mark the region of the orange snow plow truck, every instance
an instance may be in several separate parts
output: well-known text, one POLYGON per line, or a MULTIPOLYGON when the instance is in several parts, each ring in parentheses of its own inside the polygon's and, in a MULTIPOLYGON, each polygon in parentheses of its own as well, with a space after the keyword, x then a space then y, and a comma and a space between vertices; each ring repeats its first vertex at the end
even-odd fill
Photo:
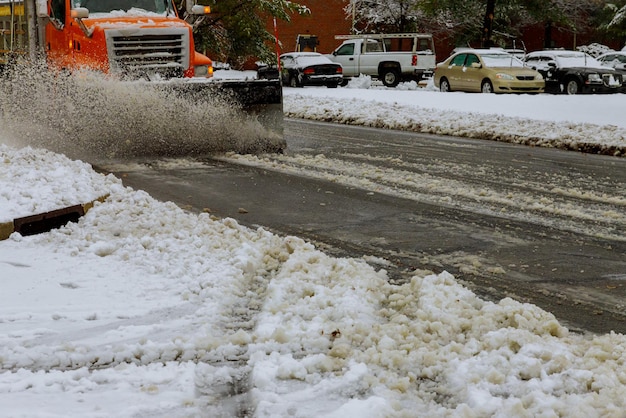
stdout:
MULTIPOLYGON (((282 88, 280 79, 247 72, 237 77, 214 77, 212 60, 195 50, 193 35, 193 22, 210 13, 209 7, 198 5, 192 0, 186 0, 186 11, 184 19, 180 17, 172 0, 0 0, 0 72, 7 74, 14 68, 24 68, 24 63, 44 62, 45 72, 57 74, 81 74, 86 70, 91 74, 101 74, 103 79, 143 85, 150 89, 162 90, 175 95, 177 99, 184 97, 195 103, 194 112, 187 110, 186 114, 197 113, 197 106, 214 106, 218 103, 231 107, 257 123, 256 128, 250 130, 255 132, 257 149, 275 151, 284 148, 282 129, 283 114, 282 101, 282 88), (203 100, 210 97, 222 97, 222 102, 203 100), (266 140, 266 146, 257 144, 266 140)), ((208 116, 215 119, 223 118, 224 112, 208 116)), ((183 138, 186 133, 180 126, 177 130, 183 138)), ((192 121, 195 126, 204 122, 192 121)), ((195 147, 199 147, 197 137, 195 147)))

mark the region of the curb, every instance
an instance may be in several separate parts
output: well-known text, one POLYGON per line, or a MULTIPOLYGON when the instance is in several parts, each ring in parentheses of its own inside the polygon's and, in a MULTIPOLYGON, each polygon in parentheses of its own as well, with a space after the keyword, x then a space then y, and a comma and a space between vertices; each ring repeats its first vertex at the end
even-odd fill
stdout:
POLYGON ((25 236, 37 234, 50 231, 52 229, 58 228, 70 222, 77 222, 79 218, 89 211, 94 206, 96 202, 103 202, 110 196, 107 194, 87 203, 72 206, 26 217, 17 218, 10 222, 0 223, 0 240, 5 240, 9 238, 12 233, 17 232, 25 236))

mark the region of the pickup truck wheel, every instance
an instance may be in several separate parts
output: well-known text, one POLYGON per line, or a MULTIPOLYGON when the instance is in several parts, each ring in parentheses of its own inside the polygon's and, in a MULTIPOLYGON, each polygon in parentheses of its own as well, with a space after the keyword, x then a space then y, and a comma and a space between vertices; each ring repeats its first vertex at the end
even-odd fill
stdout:
POLYGON ((440 91, 443 92, 450 92, 451 90, 449 82, 446 78, 442 78, 440 81, 440 91))
POLYGON ((395 87, 399 84, 400 80, 400 75, 396 68, 391 68, 389 69, 384 69, 380 77, 383 83, 386 87, 395 87))
POLYGON ((494 92, 493 86, 490 80, 484 80, 481 85, 481 92, 489 94, 494 92))

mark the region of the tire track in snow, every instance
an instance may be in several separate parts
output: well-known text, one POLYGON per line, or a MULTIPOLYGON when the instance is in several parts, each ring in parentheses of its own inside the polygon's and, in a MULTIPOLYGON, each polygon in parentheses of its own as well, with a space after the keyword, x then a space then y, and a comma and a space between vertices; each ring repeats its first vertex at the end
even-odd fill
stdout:
MULTIPOLYGON (((432 204, 458 208, 466 211, 558 228, 562 230, 621 241, 626 240, 622 232, 626 227, 626 196, 620 194, 622 189, 617 186, 610 195, 605 192, 598 193, 581 181, 578 186, 567 183, 567 179, 547 179, 540 176, 533 180, 525 179, 510 182, 503 186, 503 181, 483 184, 482 179, 490 177, 489 173, 482 172, 480 176, 471 175, 475 168, 455 166, 454 174, 432 174, 420 164, 412 164, 388 160, 378 161, 367 155, 353 155, 330 158, 320 155, 299 154, 294 156, 284 155, 247 156, 234 155, 220 159, 231 163, 248 165, 295 175, 312 177, 370 191, 432 204)), ((497 178, 508 178, 501 173, 497 178)))

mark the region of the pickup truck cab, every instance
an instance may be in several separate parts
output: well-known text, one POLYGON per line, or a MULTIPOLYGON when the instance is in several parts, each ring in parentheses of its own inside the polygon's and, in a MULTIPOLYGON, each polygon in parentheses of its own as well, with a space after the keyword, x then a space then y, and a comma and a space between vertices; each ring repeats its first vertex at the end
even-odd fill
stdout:
POLYGON ((329 55, 330 60, 342 64, 344 80, 364 74, 380 79, 386 87, 394 87, 404 80, 413 80, 418 81, 425 77, 431 76, 436 64, 436 60, 433 39, 431 34, 408 33, 397 34, 338 35, 334 37, 344 42, 329 55))

